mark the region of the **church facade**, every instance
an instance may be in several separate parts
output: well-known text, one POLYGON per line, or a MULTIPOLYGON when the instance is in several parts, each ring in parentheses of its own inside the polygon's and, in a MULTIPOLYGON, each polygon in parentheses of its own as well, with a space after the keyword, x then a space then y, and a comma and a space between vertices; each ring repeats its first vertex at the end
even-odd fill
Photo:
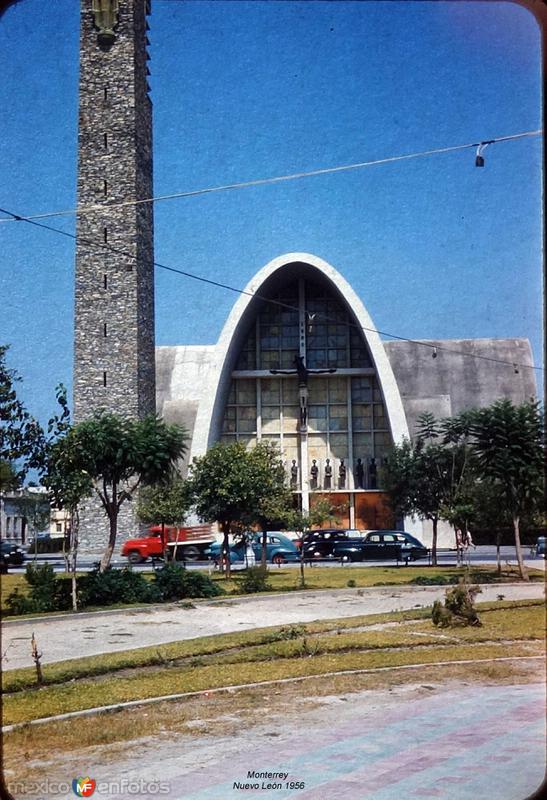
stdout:
MULTIPOLYGON (((440 417, 452 416, 467 408, 487 405, 504 396, 519 404, 536 395, 534 371, 513 364, 533 366, 530 344, 524 339, 490 339, 430 342, 382 341, 361 299, 334 267, 312 254, 292 253, 274 259, 255 275, 232 309, 215 346, 156 348, 157 408, 167 421, 184 424, 191 436, 190 458, 202 454, 214 443, 240 441, 248 448, 263 440, 277 444, 287 472, 287 480, 305 511, 321 496, 337 507, 340 526, 367 529, 391 527, 394 523, 381 482, 381 467, 392 444, 413 436, 417 417, 426 410, 440 417)), ((427 542, 431 533, 419 521, 406 521, 406 525, 427 542)), ((450 544, 449 530, 440 536, 450 544)))

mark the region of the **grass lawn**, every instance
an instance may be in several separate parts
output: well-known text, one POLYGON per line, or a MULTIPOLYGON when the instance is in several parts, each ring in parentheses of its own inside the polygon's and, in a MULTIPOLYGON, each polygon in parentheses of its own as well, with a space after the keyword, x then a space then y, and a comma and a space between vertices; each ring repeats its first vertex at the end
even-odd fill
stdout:
POLYGON ((257 630, 210 637, 43 666, 47 686, 35 688, 33 670, 11 670, 4 673, 4 725, 102 705, 184 692, 203 691, 220 687, 284 678, 310 676, 355 669, 392 668, 410 664, 434 664, 438 662, 542 654, 544 649, 545 612, 542 600, 477 604, 483 627, 434 628, 425 609, 412 611, 257 630), (378 623, 388 627, 377 628, 378 623))
MULTIPOLYGON (((348 584, 360 588, 408 584, 417 579, 425 579, 432 584, 448 582, 457 583, 459 578, 467 576, 469 581, 474 583, 513 582, 520 580, 517 567, 503 569, 500 577, 495 566, 479 566, 468 569, 464 567, 418 565, 408 566, 324 567, 315 565, 305 569, 305 577, 306 589, 311 590, 346 588, 348 584)), ((296 568, 287 569, 273 567, 269 571, 268 581, 272 591, 288 591, 300 589, 300 571, 296 568)), ((230 593, 238 593, 239 582, 236 574, 229 580, 218 574, 211 576, 230 593)), ((545 576, 541 570, 529 569, 530 580, 544 580, 545 576)))
POLYGON ((26 593, 28 586, 26 582, 24 574, 8 574, 0 575, 0 599, 1 607, 5 609, 5 601, 8 595, 17 588, 22 593, 26 593))

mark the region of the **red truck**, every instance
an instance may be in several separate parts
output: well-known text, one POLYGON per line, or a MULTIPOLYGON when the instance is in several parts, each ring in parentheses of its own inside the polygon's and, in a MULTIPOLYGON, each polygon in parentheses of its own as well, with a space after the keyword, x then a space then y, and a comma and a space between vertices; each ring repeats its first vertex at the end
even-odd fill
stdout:
POLYGON ((205 559, 204 552, 215 540, 212 530, 210 525, 199 525, 180 528, 169 526, 164 526, 162 536, 162 525, 153 525, 148 529, 148 533, 141 537, 125 541, 122 546, 121 555, 127 557, 131 563, 140 563, 149 558, 161 558, 194 561, 205 559))

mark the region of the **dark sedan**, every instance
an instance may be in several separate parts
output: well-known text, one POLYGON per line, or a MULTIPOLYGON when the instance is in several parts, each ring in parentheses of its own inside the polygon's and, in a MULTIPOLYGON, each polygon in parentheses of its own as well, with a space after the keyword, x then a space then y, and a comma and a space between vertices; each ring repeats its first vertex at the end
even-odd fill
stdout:
POLYGON ((23 564, 25 556, 23 550, 17 542, 12 540, 2 540, 0 543, 0 571, 5 573, 8 569, 8 565, 19 565, 23 564))
POLYGON ((406 562, 428 557, 429 551, 420 541, 410 534, 403 531, 380 530, 368 532, 362 539, 349 539, 345 541, 340 540, 335 543, 333 556, 345 561, 382 560, 397 560, 406 562))
POLYGON ((302 551, 304 560, 323 559, 329 559, 335 557, 334 549, 337 543, 345 543, 351 540, 349 532, 343 529, 323 529, 308 532, 303 539, 302 551))

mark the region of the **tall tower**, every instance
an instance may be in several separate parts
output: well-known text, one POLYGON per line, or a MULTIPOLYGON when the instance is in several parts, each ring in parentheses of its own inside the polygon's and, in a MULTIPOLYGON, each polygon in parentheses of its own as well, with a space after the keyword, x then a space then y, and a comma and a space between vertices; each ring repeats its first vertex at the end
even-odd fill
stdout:
MULTIPOLYGON (((101 408, 136 419, 155 411, 153 212, 152 203, 134 203, 152 197, 152 111, 148 85, 147 16, 150 12, 150 0, 81 0, 78 195, 77 239, 76 250, 75 307, 74 417, 78 423, 101 408)), ((103 512, 91 502, 81 513, 81 541, 85 549, 100 549, 106 541, 107 522, 103 512)), ((121 535, 136 530, 130 508, 119 519, 121 535)))
POLYGON ((135 418, 155 411, 153 240, 153 211, 151 203, 132 204, 136 201, 152 197, 152 112, 147 79, 147 15, 150 11, 150 0, 81 0, 78 207, 97 206, 97 210, 78 214, 77 224, 75 318, 74 421, 88 418, 96 409, 103 408, 135 418))

